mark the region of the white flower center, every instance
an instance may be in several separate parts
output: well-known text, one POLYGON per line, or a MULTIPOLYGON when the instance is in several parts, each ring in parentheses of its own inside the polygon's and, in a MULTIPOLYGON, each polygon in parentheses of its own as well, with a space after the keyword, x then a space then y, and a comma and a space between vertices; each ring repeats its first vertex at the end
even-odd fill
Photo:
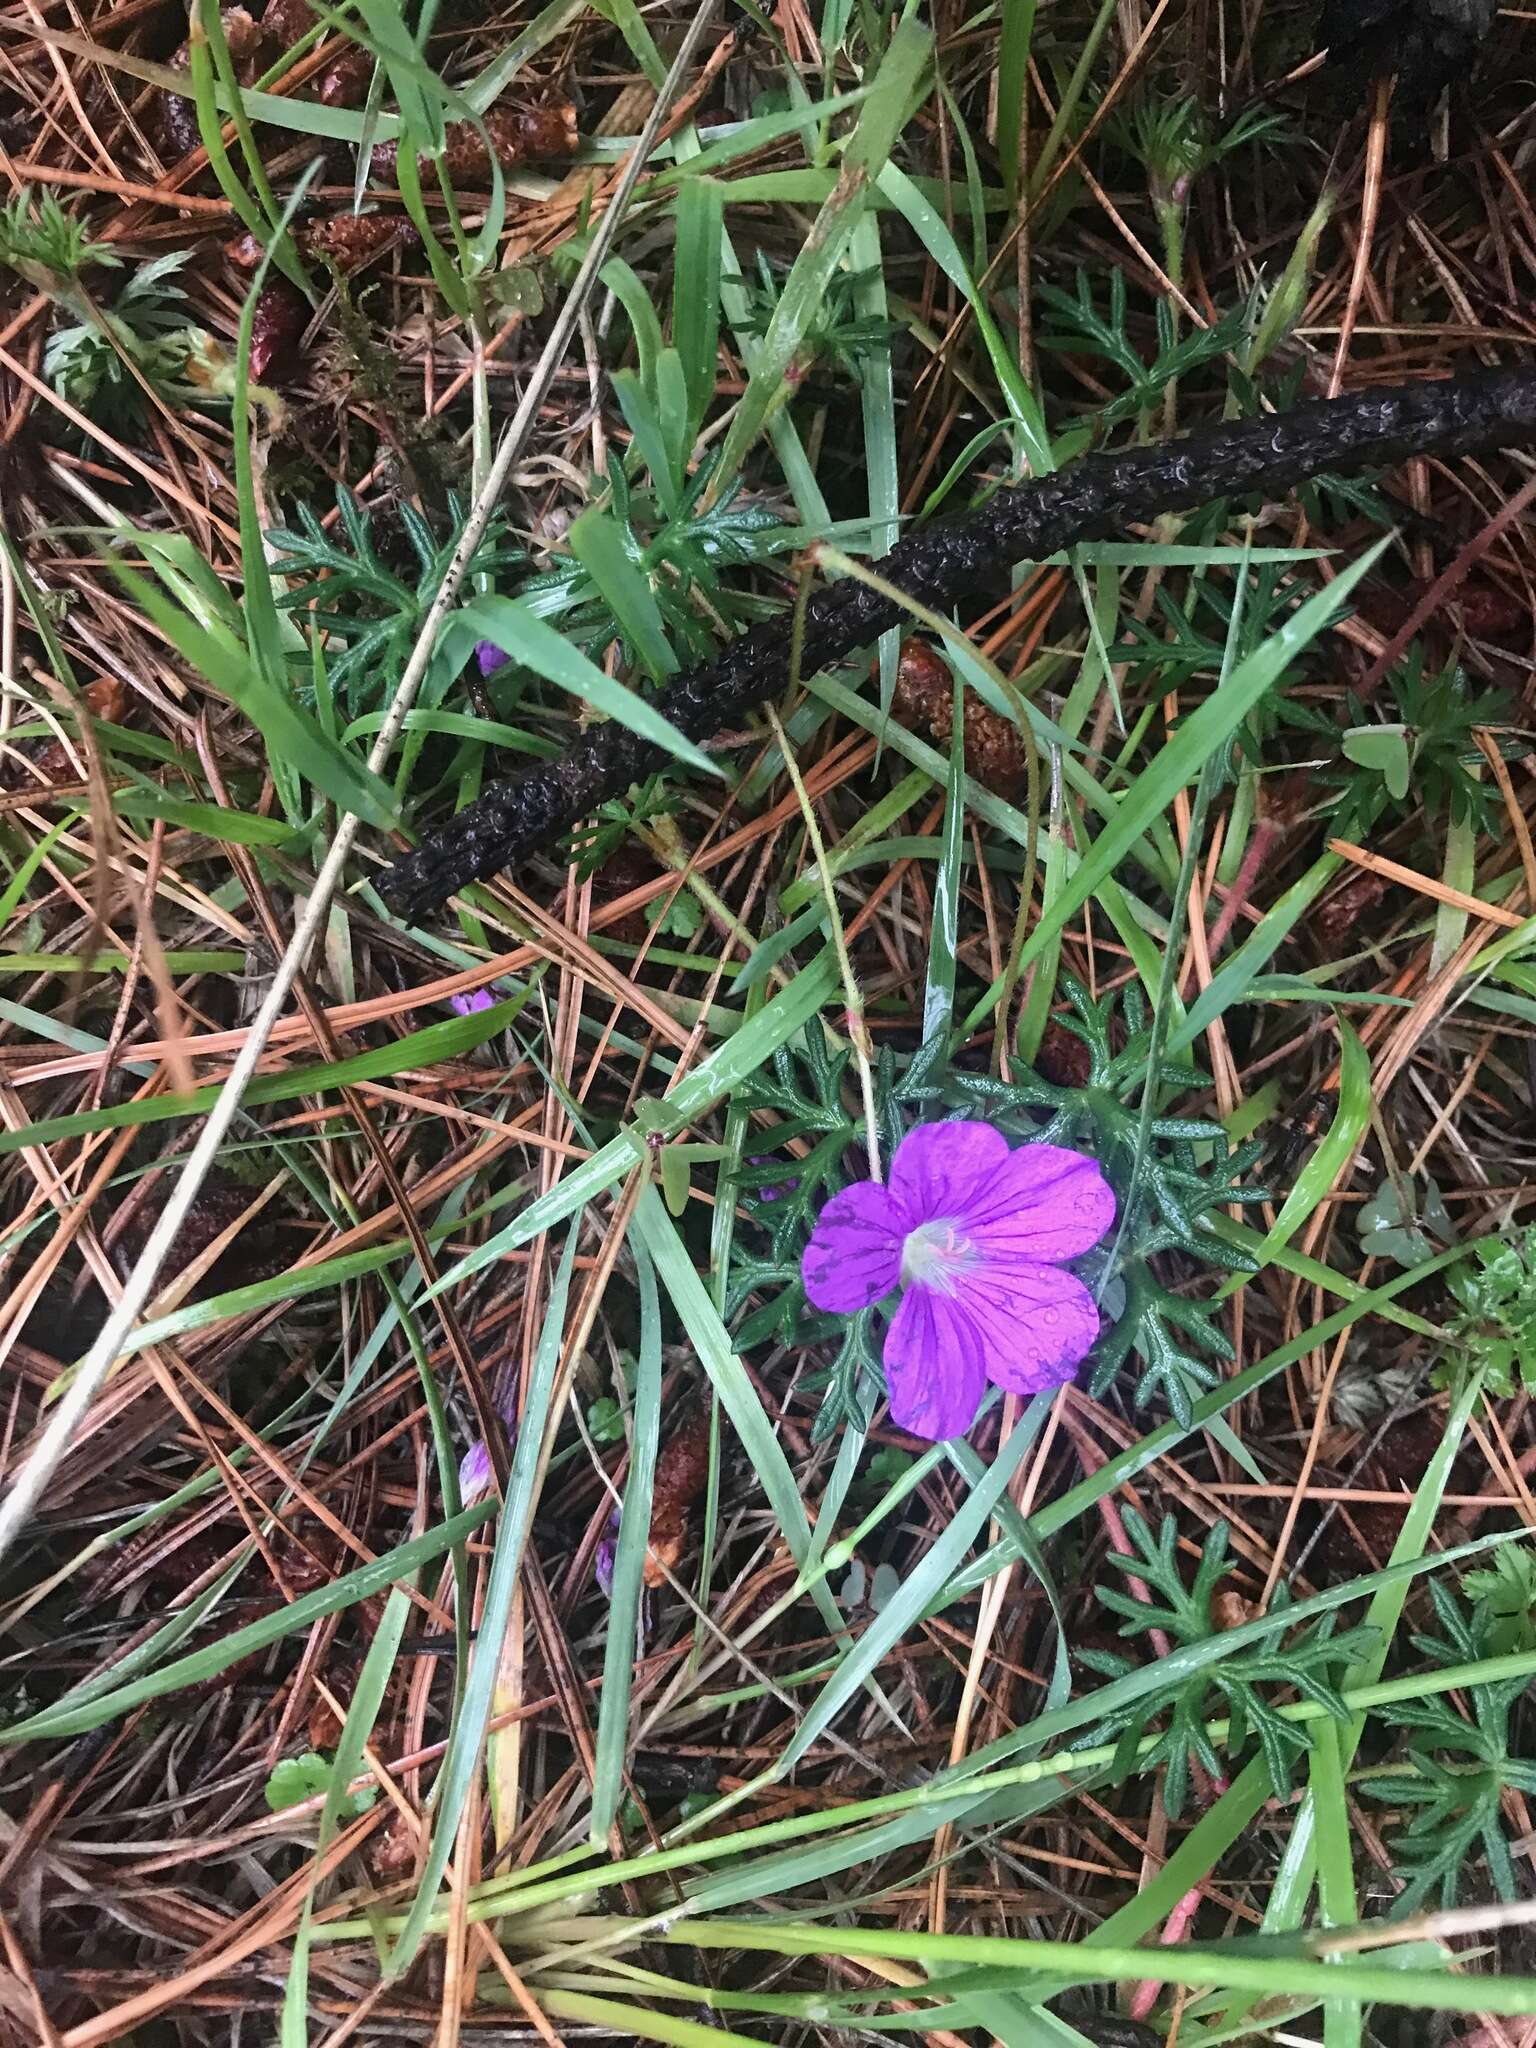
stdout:
POLYGON ((919 1226, 906 1236, 902 1249, 900 1274, 904 1286, 922 1285, 953 1295, 958 1277, 978 1262, 972 1244, 960 1234, 954 1219, 938 1219, 919 1226))

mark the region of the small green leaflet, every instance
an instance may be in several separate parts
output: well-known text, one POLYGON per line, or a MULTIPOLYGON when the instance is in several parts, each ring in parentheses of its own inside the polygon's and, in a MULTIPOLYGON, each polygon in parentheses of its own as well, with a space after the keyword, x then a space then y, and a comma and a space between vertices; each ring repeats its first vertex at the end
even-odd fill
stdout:
MULTIPOLYGON (((274 1812, 284 1811, 326 1794, 333 1772, 332 1760, 318 1752, 311 1751, 302 1755, 281 1759, 274 1768, 265 1787, 266 1804, 274 1812)), ((350 1818, 367 1809, 377 1797, 376 1785, 348 1795, 342 1801, 343 1813, 350 1818)))
POLYGON ((1389 793, 1395 800, 1402 800, 1408 793, 1412 755, 1406 726, 1400 723, 1362 725, 1347 730, 1342 737, 1342 748, 1347 759, 1359 766, 1377 771, 1382 775, 1389 793))

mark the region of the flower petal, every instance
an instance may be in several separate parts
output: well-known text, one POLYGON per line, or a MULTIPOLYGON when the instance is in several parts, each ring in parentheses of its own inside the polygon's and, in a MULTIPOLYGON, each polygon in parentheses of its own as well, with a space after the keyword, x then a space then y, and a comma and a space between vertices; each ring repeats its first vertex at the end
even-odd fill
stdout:
POLYGON ((936 1441, 963 1434, 971 1425, 985 1389, 983 1358, 974 1324, 951 1296, 925 1286, 908 1288, 886 1339, 883 1355, 893 1421, 911 1433, 936 1441))
POLYGON ((909 1229, 930 1221, 957 1218, 968 1212, 978 1194, 1009 1161, 1007 1140, 995 1126, 978 1120, 920 1124, 903 1138, 893 1157, 890 1175, 890 1191, 910 1217, 909 1229))
POLYGON ((848 1314, 871 1306, 895 1287, 900 1275, 901 1246, 908 1226, 887 1188, 876 1182, 858 1182, 836 1195, 823 1207, 802 1258, 802 1275, 808 1299, 817 1310, 848 1314))
POLYGON ((1030 1395, 1068 1382, 1099 1336, 1100 1312, 1087 1288, 1073 1274, 1049 1265, 980 1265, 959 1278, 956 1303, 975 1331, 986 1378, 1006 1391, 1030 1395))
POLYGON ((978 1188, 958 1218, 961 1232, 988 1263, 1057 1263, 1081 1255, 1101 1240, 1115 1220, 1116 1198, 1095 1160, 1075 1151, 1047 1144, 1026 1145, 1011 1153, 1001 1169, 978 1188))

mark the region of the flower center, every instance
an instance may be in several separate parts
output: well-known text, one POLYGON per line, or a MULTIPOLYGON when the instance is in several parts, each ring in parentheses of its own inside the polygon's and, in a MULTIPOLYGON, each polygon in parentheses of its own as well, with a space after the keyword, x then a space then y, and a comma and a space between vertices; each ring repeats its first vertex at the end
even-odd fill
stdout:
POLYGON ((906 1236, 902 1249, 900 1274, 904 1285, 923 1285, 951 1295, 955 1292, 957 1279, 978 1262, 971 1242, 960 1235, 954 1219, 938 1219, 918 1226, 906 1236))

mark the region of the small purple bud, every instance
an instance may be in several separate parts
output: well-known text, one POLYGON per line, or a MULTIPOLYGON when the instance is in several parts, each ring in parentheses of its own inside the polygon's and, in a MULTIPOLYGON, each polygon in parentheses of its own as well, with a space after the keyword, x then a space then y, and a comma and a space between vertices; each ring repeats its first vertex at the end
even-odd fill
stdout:
POLYGON ((605 1534, 598 1544, 595 1560, 595 1578, 599 1589, 605 1598, 611 1600, 616 1562, 617 1536, 620 1525, 620 1512, 616 1507, 610 1515, 605 1534))
MULTIPOLYGON (((799 1177, 791 1177, 782 1181, 766 1185, 755 1191, 759 1200, 765 1203, 775 1202, 794 1192, 800 1184, 799 1177)), ((749 1157, 749 1164, 755 1167, 773 1163, 772 1159, 766 1155, 749 1157)))
POLYGON ((490 1489, 492 1474, 487 1448, 483 1440, 477 1439, 462 1459, 459 1470, 459 1488, 462 1502, 467 1506, 490 1489))
POLYGON ((505 650, 492 641, 482 640, 477 643, 475 650, 475 658, 481 677, 487 678, 504 666, 509 658, 505 650))
POLYGON ((450 1007, 458 1016, 466 1017, 472 1014, 488 1010, 493 1007, 495 999, 490 991, 483 989, 453 995, 450 999, 450 1007))

